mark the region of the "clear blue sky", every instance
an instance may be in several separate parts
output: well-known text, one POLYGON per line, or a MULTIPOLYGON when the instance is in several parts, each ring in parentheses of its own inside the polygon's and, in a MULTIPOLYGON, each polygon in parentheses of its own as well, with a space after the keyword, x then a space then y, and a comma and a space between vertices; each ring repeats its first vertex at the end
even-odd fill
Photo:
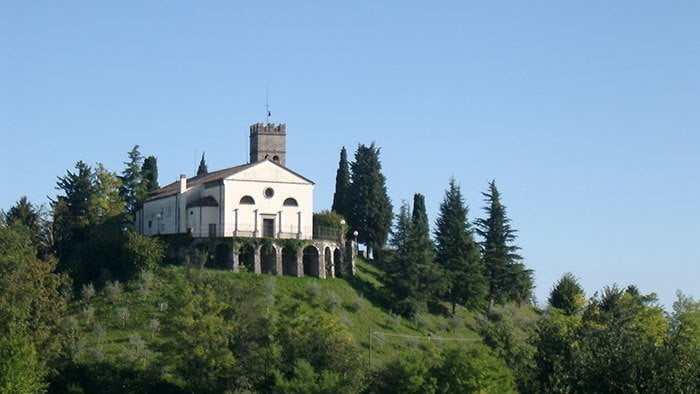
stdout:
POLYGON ((696 1, 656 2, 633 1, 555 2, 325 2, 101 2, 7 1, 0 3, 0 208, 7 209, 23 194, 39 204, 55 193, 55 179, 78 160, 103 163, 110 169, 121 172, 127 151, 135 144, 158 158, 161 185, 195 171, 195 153, 205 151, 210 170, 246 162, 248 124, 264 120, 265 86, 270 86, 272 121, 288 123, 288 165, 316 182, 316 210, 330 207, 339 148, 375 141, 380 147, 391 198, 396 206, 416 192, 425 193, 432 222, 450 176, 460 181, 473 218, 483 215, 481 193, 493 177, 502 193, 528 265, 536 271, 537 296, 542 302, 556 279, 569 270, 581 278, 588 295, 608 284, 636 284, 645 292, 655 291, 669 307, 677 288, 700 297, 700 4, 696 1))

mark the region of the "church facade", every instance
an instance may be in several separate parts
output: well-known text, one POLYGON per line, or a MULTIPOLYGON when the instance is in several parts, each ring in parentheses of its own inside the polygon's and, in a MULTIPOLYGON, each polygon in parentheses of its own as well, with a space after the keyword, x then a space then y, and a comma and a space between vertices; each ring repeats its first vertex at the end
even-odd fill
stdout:
POLYGON ((313 200, 314 182, 286 167, 286 125, 256 123, 250 126, 250 159, 248 163, 188 178, 184 174, 176 181, 150 193, 140 210, 136 214, 136 228, 139 233, 150 236, 180 234, 189 234, 193 240, 193 246, 207 252, 223 268, 230 268, 237 271, 244 266, 249 270, 260 273, 326 277, 352 273, 353 247, 346 245, 342 236, 323 239, 314 236, 313 215, 313 200), (237 238, 266 239, 267 247, 254 250, 224 250, 233 248, 231 240, 237 238), (307 247, 290 255, 284 253, 284 240, 300 240, 307 247))

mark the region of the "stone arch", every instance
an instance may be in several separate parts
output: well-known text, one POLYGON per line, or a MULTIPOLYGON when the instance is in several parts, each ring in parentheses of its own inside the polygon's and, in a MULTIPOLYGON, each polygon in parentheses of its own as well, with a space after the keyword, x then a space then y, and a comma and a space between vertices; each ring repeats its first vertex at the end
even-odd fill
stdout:
POLYGON ((339 247, 334 249, 333 256, 335 272, 335 277, 342 277, 344 273, 343 270, 343 264, 342 253, 339 247))
POLYGON ((304 276, 311 276, 320 277, 320 260, 319 251, 314 245, 310 245, 303 249, 303 270, 304 276))
POLYGON ((215 247, 214 258, 210 262, 209 267, 217 269, 224 269, 228 268, 232 261, 231 249, 228 244, 224 243, 220 243, 215 247))
POLYGON ((298 267, 297 252, 292 248, 287 246, 282 249, 282 275, 298 276, 298 267))
POLYGON ((333 261, 332 255, 330 247, 326 246, 324 249, 324 260, 326 277, 329 278, 334 276, 333 273, 334 272, 333 261))
POLYGON ((260 254, 261 270, 262 274, 276 274, 277 256, 277 251, 274 245, 270 244, 268 245, 262 245, 259 249, 260 254))
POLYGON ((239 265, 242 269, 244 267, 246 272, 254 272, 255 256, 255 248, 251 245, 242 245, 239 251, 239 265))

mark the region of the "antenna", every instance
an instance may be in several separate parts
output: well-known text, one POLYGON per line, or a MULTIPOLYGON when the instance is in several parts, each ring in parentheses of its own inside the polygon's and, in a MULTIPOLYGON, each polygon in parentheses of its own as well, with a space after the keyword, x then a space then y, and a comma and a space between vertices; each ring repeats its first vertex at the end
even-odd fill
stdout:
POLYGON ((266 127, 268 123, 269 125, 269 118, 271 115, 269 103, 269 90, 267 84, 266 86, 266 127))

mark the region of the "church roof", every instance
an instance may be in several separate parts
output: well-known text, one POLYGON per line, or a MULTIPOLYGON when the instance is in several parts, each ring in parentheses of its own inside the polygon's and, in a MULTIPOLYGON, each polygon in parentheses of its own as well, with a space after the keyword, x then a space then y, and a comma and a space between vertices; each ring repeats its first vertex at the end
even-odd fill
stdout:
POLYGON ((207 196, 196 200, 188 204, 187 203, 187 208, 194 207, 215 207, 219 206, 219 205, 215 198, 211 196, 207 196))
MULTIPOLYGON (((312 181, 285 167, 268 159, 253 163, 249 163, 237 166, 231 167, 186 179, 188 188, 201 184, 222 180, 252 167, 265 161, 269 162, 277 166, 282 168, 312 184, 312 181)), ((167 197, 177 194, 180 189, 180 181, 178 180, 152 192, 148 195, 145 201, 149 201, 167 197)))

